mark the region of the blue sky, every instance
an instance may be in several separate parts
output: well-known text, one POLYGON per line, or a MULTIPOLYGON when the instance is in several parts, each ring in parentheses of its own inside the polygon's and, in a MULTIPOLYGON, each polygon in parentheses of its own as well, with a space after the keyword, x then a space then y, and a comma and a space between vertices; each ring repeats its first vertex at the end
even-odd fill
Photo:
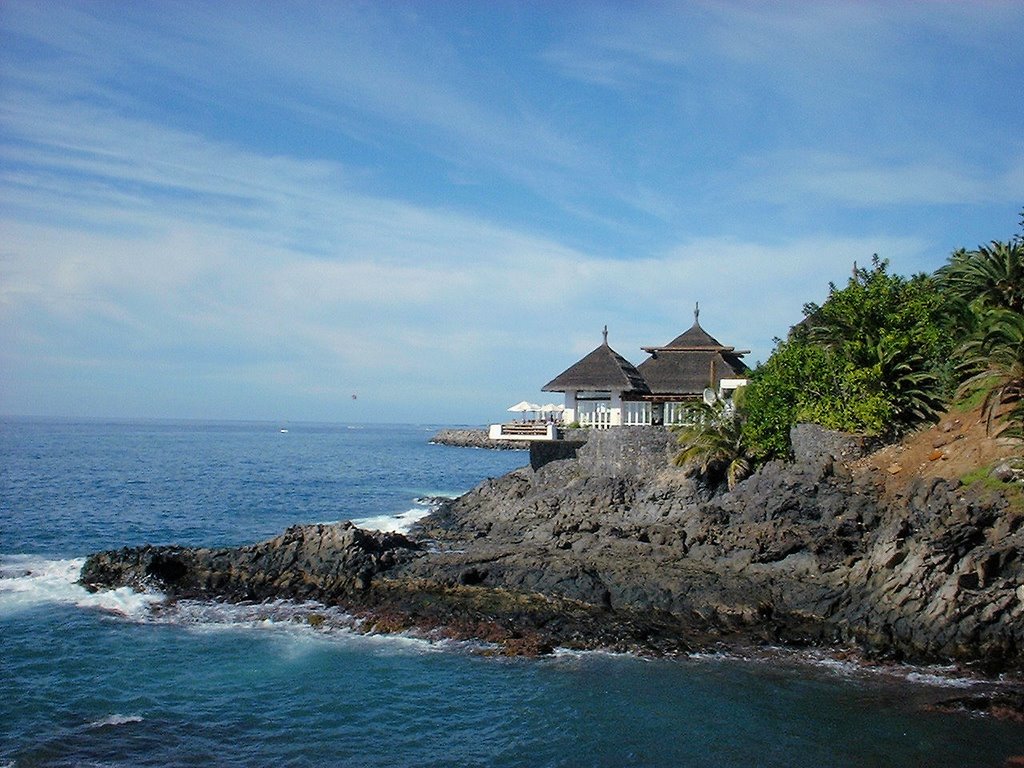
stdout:
POLYGON ((598 344, 607 323, 611 346, 635 363, 691 325, 695 301, 707 331, 763 360, 808 303, 877 253, 903 274, 935 270, 952 250, 1014 235, 1024 203, 1024 3, 841 3, 259 2, 4 2, 0 8, 0 414, 485 424, 518 399, 551 400, 539 387, 598 344))

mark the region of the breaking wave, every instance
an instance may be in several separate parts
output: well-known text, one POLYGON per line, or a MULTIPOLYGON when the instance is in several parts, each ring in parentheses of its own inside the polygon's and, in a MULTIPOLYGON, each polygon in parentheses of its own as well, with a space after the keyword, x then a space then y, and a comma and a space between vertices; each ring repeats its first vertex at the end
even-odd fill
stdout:
POLYGON ((163 601, 165 597, 159 593, 140 593, 127 587, 91 593, 78 583, 85 558, 49 559, 38 556, 20 555, 0 555, 0 614, 10 614, 48 604, 62 604, 102 610, 132 618, 141 618, 148 615, 152 606, 163 601))
POLYGON ((380 515, 352 519, 352 523, 361 528, 385 532, 393 532, 408 534, 415 523, 437 510, 438 506, 444 498, 454 497, 445 493, 418 498, 413 501, 417 506, 400 513, 380 515))

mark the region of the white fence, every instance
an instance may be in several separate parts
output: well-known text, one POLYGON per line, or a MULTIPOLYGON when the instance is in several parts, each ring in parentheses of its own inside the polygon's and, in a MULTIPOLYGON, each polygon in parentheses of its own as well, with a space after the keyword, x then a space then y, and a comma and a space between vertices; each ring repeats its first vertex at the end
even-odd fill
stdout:
POLYGON ((697 422, 700 415, 700 410, 698 406, 691 402, 670 402, 664 404, 664 423, 667 425, 689 425, 697 422))
POLYGON ((652 420, 652 405, 648 402, 624 402, 622 405, 622 423, 626 426, 647 426, 651 424, 652 420))
POLYGON ((605 429, 611 427, 611 411, 609 405, 605 403, 590 403, 580 402, 577 406, 578 421, 581 427, 586 427, 600 429, 605 429))
MULTIPOLYGON (((608 402, 588 402, 582 401, 577 403, 576 419, 581 427, 604 429, 613 426, 612 416, 613 412, 608 402)), ((698 401, 668 402, 663 404, 663 422, 666 426, 687 425, 695 424, 703 418, 702 408, 698 401)), ((624 426, 648 426, 652 424, 653 414, 653 403, 641 401, 623 401, 621 405, 620 415, 618 423, 624 426)), ((734 407, 730 400, 725 402, 725 412, 729 415, 734 407)))

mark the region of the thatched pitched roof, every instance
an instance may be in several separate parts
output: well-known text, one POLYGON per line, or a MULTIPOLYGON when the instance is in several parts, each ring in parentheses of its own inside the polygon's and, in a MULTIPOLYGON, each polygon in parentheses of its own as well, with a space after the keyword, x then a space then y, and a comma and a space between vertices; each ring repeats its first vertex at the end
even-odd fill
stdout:
POLYGON ((558 392, 586 390, 615 391, 642 394, 649 393, 647 385, 635 366, 611 348, 607 342, 607 330, 603 343, 580 360, 557 376, 541 389, 547 392, 558 392))
POLYGON ((643 349, 648 352, 669 350, 676 351, 698 351, 725 350, 732 351, 734 347, 726 347, 708 333, 699 325, 699 321, 695 321, 692 326, 663 347, 644 347, 643 349))
POLYGON ((717 389, 719 381, 723 378, 744 377, 749 369, 741 359, 746 352, 737 350, 733 347, 723 345, 700 326, 695 314, 695 323, 688 329, 663 347, 643 347, 651 356, 637 367, 653 395, 700 395, 705 388, 717 389))

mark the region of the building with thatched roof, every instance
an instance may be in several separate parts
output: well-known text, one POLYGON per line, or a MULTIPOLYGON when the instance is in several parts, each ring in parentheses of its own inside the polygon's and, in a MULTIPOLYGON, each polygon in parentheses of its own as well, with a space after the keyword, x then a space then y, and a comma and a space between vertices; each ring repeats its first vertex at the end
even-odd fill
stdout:
POLYGON ((650 391, 641 374, 632 364, 608 345, 608 330, 604 327, 602 344, 546 384, 541 391, 565 393, 565 404, 564 419, 603 427, 623 423, 622 410, 630 411, 624 403, 640 401, 644 396, 650 395, 650 391))
POLYGON ((694 311, 694 325, 664 346, 642 347, 650 356, 636 368, 608 345, 606 327, 602 344, 546 384, 542 391, 565 393, 564 420, 594 427, 654 425, 687 421, 689 411, 703 400, 728 399, 737 388, 746 384, 748 368, 741 358, 748 352, 720 343, 699 325, 699 307, 694 311))
POLYGON ((694 322, 691 327, 664 346, 642 347, 650 355, 637 369, 650 390, 649 400, 652 404, 652 423, 672 423, 684 420, 685 412, 696 402, 713 396, 727 400, 736 389, 747 383, 748 366, 741 359, 750 350, 738 350, 732 346, 723 345, 699 325, 699 305, 694 312, 694 322))

